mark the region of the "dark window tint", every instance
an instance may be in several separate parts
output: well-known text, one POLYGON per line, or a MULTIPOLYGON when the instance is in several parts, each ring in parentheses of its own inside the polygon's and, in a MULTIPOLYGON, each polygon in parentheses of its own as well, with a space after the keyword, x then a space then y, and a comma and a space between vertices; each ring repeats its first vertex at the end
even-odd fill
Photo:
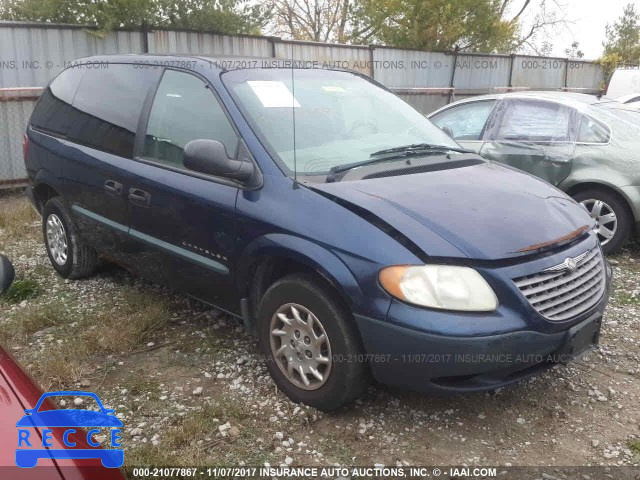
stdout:
POLYGON ((51 133, 62 135, 66 135, 72 114, 72 105, 74 96, 82 77, 83 71, 77 68, 69 68, 61 73, 42 94, 31 118, 31 123, 35 127, 51 133))
POLYGON ((445 130, 447 126, 451 131, 455 140, 480 140, 482 132, 487 120, 493 109, 495 101, 491 100, 489 101, 479 101, 452 107, 432 117, 431 120, 440 128, 445 130))
POLYGON ((158 69, 135 69, 132 65, 114 64, 106 64, 98 68, 85 70, 74 99, 74 111, 68 134, 70 140, 110 153, 125 157, 132 157, 137 126, 141 110, 150 85, 159 74, 158 69))
POLYGON ((507 108, 498 129, 496 138, 502 140, 535 141, 547 142, 552 141, 569 141, 571 136, 570 126, 574 112, 572 108, 553 102, 521 100, 507 101, 507 108))
POLYGON ((183 167, 183 149, 189 141, 197 139, 208 139, 220 141, 225 147, 228 156, 235 157, 238 141, 238 137, 224 111, 214 95, 202 80, 190 74, 167 70, 163 77, 156 94, 148 122, 144 147, 144 156, 177 167, 183 167))
POLYGON ((609 128, 601 123, 585 115, 582 115, 580 126, 578 133, 577 141, 587 143, 608 143, 610 136, 609 128))

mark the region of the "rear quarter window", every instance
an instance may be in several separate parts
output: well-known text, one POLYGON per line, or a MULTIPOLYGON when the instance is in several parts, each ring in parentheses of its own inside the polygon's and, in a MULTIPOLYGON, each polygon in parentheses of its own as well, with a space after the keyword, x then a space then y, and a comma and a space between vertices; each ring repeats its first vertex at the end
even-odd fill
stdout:
POLYGON ((138 121, 149 88, 161 74, 160 69, 136 69, 133 65, 123 64, 108 64, 104 66, 85 70, 75 95, 68 132, 68 140, 123 157, 132 158, 138 121))
POLYGON ((76 68, 69 68, 61 73, 47 88, 41 96, 31 118, 31 123, 33 127, 40 129, 46 132, 58 135, 66 135, 68 131, 69 122, 72 117, 73 109, 72 105, 74 96, 82 78, 83 70, 76 68))
POLYGON ((577 142, 582 143, 600 143, 604 144, 609 142, 611 133, 608 127, 602 123, 586 115, 582 115, 580 121, 580 126, 577 137, 577 142))

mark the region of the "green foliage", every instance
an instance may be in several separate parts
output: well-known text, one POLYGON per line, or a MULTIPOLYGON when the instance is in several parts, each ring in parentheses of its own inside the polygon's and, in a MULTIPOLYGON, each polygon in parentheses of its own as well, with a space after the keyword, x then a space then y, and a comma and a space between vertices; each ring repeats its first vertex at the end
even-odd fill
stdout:
POLYGON ((493 0, 364 0, 358 15, 361 26, 372 25, 378 40, 386 44, 402 47, 432 50, 452 50, 456 46, 466 51, 480 51, 484 52, 503 51, 511 51, 516 46, 518 31, 517 21, 503 19, 502 2, 493 0))
POLYGON ((16 280, 1 297, 4 301, 10 304, 16 304, 28 299, 36 297, 40 292, 38 283, 34 279, 25 278, 27 279, 16 280))
POLYGON ((608 81, 615 70, 617 66, 632 65, 638 65, 640 62, 640 12, 636 11, 634 4, 629 3, 624 9, 623 14, 612 26, 607 24, 606 33, 606 39, 603 44, 604 48, 604 54, 599 60, 605 71, 605 75, 608 81))
POLYGON ((0 19, 20 21, 32 21, 95 25, 101 30, 106 31, 121 27, 139 27, 144 23, 149 25, 204 30, 216 33, 259 33, 270 17, 270 10, 260 4, 251 4, 246 0, 20 0, 6 0, 0 4, 0 19))

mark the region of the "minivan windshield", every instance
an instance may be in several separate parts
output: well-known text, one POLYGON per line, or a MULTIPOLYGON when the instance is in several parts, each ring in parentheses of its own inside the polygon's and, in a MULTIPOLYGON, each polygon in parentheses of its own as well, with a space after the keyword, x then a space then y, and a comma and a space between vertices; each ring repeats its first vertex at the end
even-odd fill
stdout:
MULTIPOLYGON (((419 144, 430 144, 460 150, 460 146, 421 114, 396 96, 359 75, 343 71, 312 69, 274 69, 231 70, 222 75, 223 82, 255 131, 288 175, 293 175, 295 169, 298 175, 327 175, 331 169, 370 159, 372 155, 388 149, 419 144)), ((425 149, 425 156, 434 151, 425 149)))

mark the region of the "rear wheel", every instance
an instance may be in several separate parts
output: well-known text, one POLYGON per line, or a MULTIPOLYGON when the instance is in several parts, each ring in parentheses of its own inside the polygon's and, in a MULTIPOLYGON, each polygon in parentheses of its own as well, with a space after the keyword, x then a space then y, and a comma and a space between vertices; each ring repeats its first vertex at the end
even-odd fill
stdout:
POLYGON ((360 340, 350 315, 330 288, 313 276, 296 274, 287 276, 275 282, 267 291, 261 300, 258 315, 260 348, 267 358, 267 367, 277 386, 294 401, 304 403, 324 411, 334 410, 358 397, 367 385, 367 367, 361 355, 360 340))
POLYGON ((48 200, 42 211, 42 224, 45 247, 53 267, 63 278, 76 279, 88 276, 94 272, 97 261, 97 254, 94 249, 85 244, 79 235, 61 198, 55 197, 48 200))
POLYGON ((610 192, 600 189, 588 189, 577 193, 572 197, 583 206, 596 223, 595 230, 602 246, 603 251, 607 254, 614 253, 619 250, 629 237, 632 229, 632 219, 626 204, 618 197, 610 192))

